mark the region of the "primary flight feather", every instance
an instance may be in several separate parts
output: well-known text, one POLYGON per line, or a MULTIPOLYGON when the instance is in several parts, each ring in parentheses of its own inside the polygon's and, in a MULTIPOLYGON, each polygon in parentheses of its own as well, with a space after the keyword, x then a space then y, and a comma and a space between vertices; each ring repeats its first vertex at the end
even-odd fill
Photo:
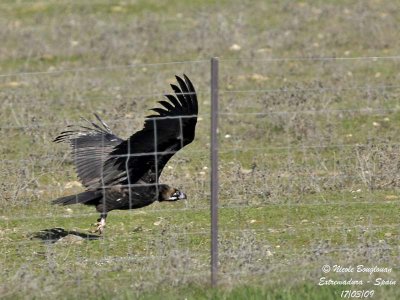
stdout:
POLYGON ((72 148, 72 152, 78 176, 87 190, 78 194, 64 197, 54 200, 53 204, 67 205, 78 203, 95 206, 101 214, 97 224, 97 232, 102 233, 104 229, 106 217, 108 212, 115 209, 132 209, 146 206, 156 201, 176 201, 182 199, 186 199, 186 195, 177 189, 165 184, 159 184, 159 178, 164 167, 171 157, 194 139, 198 112, 198 105, 196 92, 192 83, 185 74, 183 78, 176 76, 178 85, 171 84, 174 94, 165 95, 168 101, 159 101, 163 108, 153 108, 154 114, 146 117, 143 129, 133 134, 126 140, 119 138, 99 116, 95 114, 99 124, 86 120, 89 126, 81 126, 76 129, 72 126, 55 138, 54 142, 68 142, 72 148))

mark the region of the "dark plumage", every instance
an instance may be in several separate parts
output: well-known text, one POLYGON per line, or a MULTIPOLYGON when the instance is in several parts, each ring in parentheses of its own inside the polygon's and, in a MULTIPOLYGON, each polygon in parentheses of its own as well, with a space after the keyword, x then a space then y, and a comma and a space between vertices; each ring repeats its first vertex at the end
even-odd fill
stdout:
POLYGON ((68 205, 78 203, 96 206, 97 211, 101 213, 97 229, 101 234, 105 225, 105 220, 108 212, 115 209, 133 209, 146 206, 156 201, 174 201, 187 198, 185 194, 165 184, 159 184, 159 177, 168 160, 178 151, 186 145, 192 142, 195 136, 195 129, 197 121, 198 107, 196 91, 188 77, 184 74, 184 79, 176 77, 179 86, 170 84, 176 95, 165 95, 169 101, 158 101, 164 107, 151 109, 157 113, 146 117, 143 129, 135 133, 126 140, 121 139, 113 133, 106 123, 95 114, 99 124, 86 120, 90 126, 81 126, 75 129, 71 125, 69 130, 63 132, 53 141, 58 142, 68 142, 71 146, 77 173, 86 190, 78 194, 64 197, 54 200, 52 204, 68 205))

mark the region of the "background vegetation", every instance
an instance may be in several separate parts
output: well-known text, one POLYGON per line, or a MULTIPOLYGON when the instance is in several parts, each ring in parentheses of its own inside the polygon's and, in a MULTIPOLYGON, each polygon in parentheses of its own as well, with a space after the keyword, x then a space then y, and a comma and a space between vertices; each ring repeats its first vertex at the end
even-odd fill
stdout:
MULTIPOLYGON (((185 299, 338 299, 345 286, 317 286, 320 277, 374 281, 376 277, 395 280, 399 278, 399 184, 399 134, 400 122, 398 58, 400 7, 395 1, 374 0, 362 1, 180 1, 74 1, 7 1, 0 2, 0 137, 0 250, 0 297, 6 299, 24 298, 185 299), (52 143, 53 138, 69 124, 83 124, 79 117, 92 118, 93 111, 99 113, 118 135, 125 138, 141 127, 146 113, 169 89, 168 84, 174 82, 174 74, 188 73, 198 90, 201 111, 195 142, 176 155, 164 171, 162 180, 180 188, 189 195, 188 201, 170 204, 158 203, 137 211, 113 212, 109 215, 107 230, 102 239, 86 236, 98 216, 94 209, 80 206, 54 207, 49 204, 53 198, 81 191, 67 146, 52 143), (220 231, 220 288, 209 290, 209 59, 212 55, 220 57, 220 231), (324 274, 320 268, 326 264, 393 267, 391 274, 324 274), (343 59, 317 59, 322 57, 339 57, 343 59)), ((375 287, 366 282, 361 289, 375 289, 375 299, 399 299, 399 286, 375 287)))

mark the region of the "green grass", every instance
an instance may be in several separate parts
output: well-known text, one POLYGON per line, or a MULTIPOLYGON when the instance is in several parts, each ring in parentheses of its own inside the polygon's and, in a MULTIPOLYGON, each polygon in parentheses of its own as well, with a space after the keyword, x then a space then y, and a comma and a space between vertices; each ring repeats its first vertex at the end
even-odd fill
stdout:
MULTIPOLYGON (((69 244, 61 243, 49 244, 32 238, 32 234, 44 229, 59 227, 84 233, 90 230, 90 221, 94 222, 97 217, 92 210, 72 206, 73 212, 62 208, 54 209, 40 207, 36 203, 28 215, 17 215, 21 208, 8 211, 9 220, 2 219, 2 240, 7 245, 3 253, 8 258, 3 263, 3 273, 17 272, 18 280, 25 280, 19 272, 35 277, 62 280, 66 287, 73 286, 76 281, 83 280, 83 285, 91 283, 86 274, 96 272, 96 280, 101 287, 92 297, 103 295, 106 299, 115 294, 107 290, 117 284, 123 292, 114 295, 122 299, 143 294, 129 291, 129 284, 141 286, 142 281, 151 286, 152 281, 162 291, 145 292, 144 297, 160 297, 165 294, 173 298, 176 292, 163 283, 165 277, 174 276, 191 285, 197 285, 195 290, 203 290, 199 282, 206 284, 208 275, 209 215, 206 209, 196 210, 180 210, 176 207, 165 208, 158 205, 144 209, 140 212, 114 212, 110 214, 106 234, 102 239, 69 244), (160 268, 156 278, 153 267, 160 268)), ((210 298, 215 299, 234 299, 242 295, 262 299, 268 294, 271 299, 301 299, 297 294, 309 293, 310 299, 334 296, 332 288, 319 287, 308 283, 305 288, 301 283, 301 275, 315 283, 317 279, 307 273, 311 270, 317 271, 325 262, 349 263, 347 255, 351 255, 351 263, 378 261, 391 265, 392 259, 398 255, 397 238, 400 233, 396 221, 398 204, 390 200, 381 203, 363 203, 363 197, 385 198, 385 193, 375 193, 361 194, 355 203, 345 203, 340 197, 336 200, 332 198, 326 205, 310 198, 311 205, 284 204, 262 207, 220 208, 221 277, 222 283, 239 270, 243 272, 236 275, 242 280, 256 284, 243 289, 234 287, 233 291, 219 289, 211 293, 205 290, 201 293, 189 292, 179 284, 179 295, 187 294, 188 299, 210 298), (271 271, 253 270, 257 264, 264 266, 281 265, 278 270, 271 271), (273 282, 294 281, 298 284, 286 286, 281 292, 273 282), (315 251, 328 251, 320 257, 315 257, 315 251), (268 280, 268 288, 256 288, 264 282, 268 280), (322 247, 315 241, 327 241, 322 247)), ((16 285, 14 277, 6 279, 10 286, 16 285)), ((45 296, 41 290, 32 290, 39 296, 45 296)), ((48 292, 56 296, 56 287, 48 292)), ((67 292, 68 297, 74 297, 75 293, 67 292)), ((394 290, 388 289, 389 296, 394 290)), ((396 276, 397 271, 390 276, 396 276)))
MULTIPOLYGON (((268 58, 386 56, 397 55, 400 41, 398 29, 400 5, 387 1, 314 1, 302 2, 230 1, 96 1, 3 1, 0 5, 0 33, 3 42, 0 54, 0 74, 15 74, 0 77, 0 160, 0 297, 6 299, 88 298, 95 299, 338 299, 343 289, 359 289, 355 286, 318 286, 319 277, 328 275, 335 279, 358 278, 358 274, 324 274, 320 268, 326 264, 394 267, 391 274, 359 275, 365 281, 380 277, 399 278, 399 235, 398 217, 400 177, 398 168, 400 115, 397 59, 320 61, 304 60, 269 61, 268 58), (140 210, 110 212, 105 236, 100 239, 50 243, 33 237, 43 230, 56 228, 87 234, 98 216, 93 208, 83 206, 57 207, 49 205, 52 199, 81 191, 80 187, 69 187, 77 178, 66 146, 51 143, 55 136, 69 124, 83 124, 78 117, 92 118, 93 111, 100 114, 123 139, 141 128, 146 111, 167 92, 174 75, 187 73, 198 88, 200 113, 195 142, 173 157, 163 172, 162 181, 178 187, 189 195, 187 202, 157 203, 140 210), (220 268, 218 289, 209 286, 210 235, 209 188, 209 61, 210 56, 220 56, 220 203, 219 218, 220 268), (159 65, 155 62, 202 61, 159 65), (240 50, 230 50, 233 44, 240 45, 240 50)), ((376 287, 364 283, 362 289, 375 289, 375 299, 399 299, 398 286, 376 287)))

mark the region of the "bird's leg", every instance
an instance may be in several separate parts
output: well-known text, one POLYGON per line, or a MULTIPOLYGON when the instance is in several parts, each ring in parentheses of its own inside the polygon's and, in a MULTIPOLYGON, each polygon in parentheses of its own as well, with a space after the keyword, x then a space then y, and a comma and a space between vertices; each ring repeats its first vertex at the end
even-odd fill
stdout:
POLYGON ((95 225, 97 226, 95 231, 93 232, 98 233, 101 235, 104 231, 104 229, 106 225, 106 221, 107 213, 101 213, 100 217, 95 225))

